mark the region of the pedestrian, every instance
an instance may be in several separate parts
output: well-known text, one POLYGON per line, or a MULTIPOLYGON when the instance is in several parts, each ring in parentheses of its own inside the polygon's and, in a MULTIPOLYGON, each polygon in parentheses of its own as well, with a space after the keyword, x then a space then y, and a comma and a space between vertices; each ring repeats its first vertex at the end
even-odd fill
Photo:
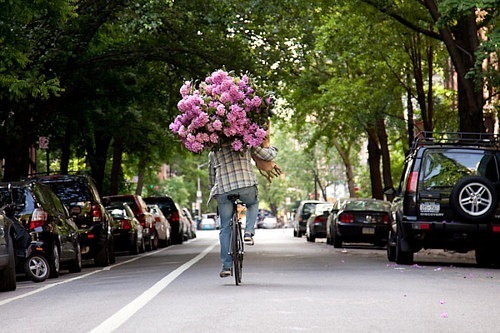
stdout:
POLYGON ((253 170, 252 159, 252 155, 264 161, 272 161, 277 155, 278 149, 270 145, 268 135, 261 146, 252 148, 244 151, 234 151, 230 144, 224 144, 212 150, 209 154, 209 177, 211 189, 211 197, 215 198, 217 202, 221 226, 219 235, 220 249, 220 257, 222 265, 222 269, 220 273, 220 277, 226 277, 231 275, 232 259, 229 252, 231 232, 230 223, 233 211, 233 204, 227 197, 232 194, 239 194, 241 201, 247 206, 244 240, 246 243, 253 244, 253 239, 255 227, 255 222, 258 212, 259 205, 256 175, 253 170))

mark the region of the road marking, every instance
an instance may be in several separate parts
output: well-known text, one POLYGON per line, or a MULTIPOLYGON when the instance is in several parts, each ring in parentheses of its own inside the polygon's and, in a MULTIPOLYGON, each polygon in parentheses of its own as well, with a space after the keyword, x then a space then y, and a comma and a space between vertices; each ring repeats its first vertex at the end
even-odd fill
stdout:
POLYGON ((101 324, 88 333, 108 333, 117 329, 157 295, 180 275, 189 268, 208 254, 218 243, 214 243, 208 247, 194 258, 184 264, 166 276, 127 305, 106 320, 101 324))
POLYGON ((38 293, 59 285, 81 279, 100 272, 104 271, 108 271, 116 267, 138 260, 138 259, 152 255, 161 251, 169 249, 167 248, 161 250, 152 252, 145 253, 134 257, 126 261, 116 264, 111 265, 82 275, 65 280, 45 285, 45 286, 15 297, 8 298, 0 302, 0 306, 7 304, 13 301, 27 297, 38 293))

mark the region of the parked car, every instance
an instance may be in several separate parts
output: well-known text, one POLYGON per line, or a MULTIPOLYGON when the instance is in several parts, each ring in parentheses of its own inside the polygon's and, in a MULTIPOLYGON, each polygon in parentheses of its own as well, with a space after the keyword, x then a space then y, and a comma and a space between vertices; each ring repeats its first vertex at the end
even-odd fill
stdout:
POLYGON ((217 227, 216 222, 213 218, 209 217, 205 217, 204 219, 203 217, 199 225, 199 229, 202 230, 216 230, 217 227))
POLYGON ((31 181, 0 183, 0 207, 12 202, 12 216, 29 232, 30 240, 27 244, 26 251, 31 243, 35 243, 37 257, 32 260, 30 253, 21 254, 16 252, 16 272, 25 272, 27 276, 35 281, 42 281, 49 277, 55 278, 59 276, 61 266, 65 265, 72 272, 80 272, 82 267, 82 256, 80 244, 80 235, 77 227, 64 204, 52 191, 49 187, 43 184, 31 181))
POLYGON ((311 242, 315 242, 316 238, 326 238, 326 229, 327 219, 334 205, 330 203, 323 203, 321 204, 317 204, 313 213, 311 214, 306 223, 306 234, 307 241, 311 242))
POLYGON ((258 222, 257 227, 260 228, 269 229, 273 229, 278 227, 278 222, 276 217, 274 216, 269 215, 269 216, 264 217, 263 220, 258 222))
POLYGON ((150 251, 158 248, 159 237, 155 227, 155 222, 153 214, 150 212, 148 207, 146 203, 140 195, 134 195, 118 195, 106 196, 103 198, 106 206, 110 206, 113 203, 126 203, 132 210, 135 216, 146 231, 144 233, 145 239, 146 250, 150 251))
POLYGON ((147 204, 156 204, 159 206, 163 213, 170 223, 171 227, 171 234, 172 244, 182 244, 184 240, 184 230, 185 226, 181 217, 181 210, 176 204, 172 198, 168 196, 153 196, 149 197, 145 197, 144 200, 147 204))
MULTIPOLYGON (((216 229, 220 229, 220 217, 216 214, 218 213, 204 213, 206 214, 202 214, 202 219, 210 218, 214 220, 216 224, 216 229)), ((245 217, 246 219, 246 216, 245 217)))
POLYGON ((405 160, 403 174, 397 191, 391 188, 385 190, 386 195, 396 195, 393 201, 394 219, 390 232, 387 250, 388 259, 399 264, 409 264, 413 263, 415 253, 424 248, 441 249, 464 253, 474 250, 477 264, 484 267, 500 266, 500 209, 499 200, 500 180, 499 176, 500 164, 500 136, 489 133, 441 133, 423 132, 417 136, 405 160))
POLYGON ((13 226, 14 222, 7 217, 3 212, 0 212, 0 291, 11 291, 15 290, 17 286, 16 277, 16 267, 14 245, 14 239, 13 235, 14 231, 13 226))
POLYGON ((188 209, 184 207, 182 210, 186 218, 189 223, 189 239, 197 238, 196 237, 196 233, 197 227, 196 223, 192 217, 192 216, 188 209))
POLYGON ((159 247, 165 247, 171 244, 171 227, 169 222, 161 210, 158 205, 154 204, 155 205, 148 205, 149 210, 153 214, 155 221, 155 228, 158 234, 159 242, 159 247))
POLYGON ((343 242, 356 243, 370 243, 380 247, 386 245, 388 233, 391 225, 391 203, 386 201, 374 199, 350 198, 346 199, 339 199, 334 207, 327 221, 327 243, 332 244, 335 248, 339 248, 343 246, 343 242))
POLYGON ((326 203, 325 201, 313 200, 302 200, 295 211, 294 220, 293 218, 294 236, 297 237, 301 237, 306 232, 306 228, 307 220, 314 211, 316 205, 320 203, 326 203))
MULTIPOLYGON (((115 245, 115 251, 127 251, 131 254, 145 253, 145 234, 143 226, 140 223, 135 216, 132 210, 127 203, 115 202, 106 207, 114 221, 113 233, 115 245)), ((149 231, 146 235, 149 235, 149 231)))
POLYGON ((62 201, 67 206, 79 229, 82 253, 83 259, 88 259, 93 260, 95 265, 104 267, 115 262, 114 245, 112 225, 112 219, 102 203, 102 199, 92 178, 86 175, 49 175, 32 178, 35 181, 48 185, 52 190, 62 201))

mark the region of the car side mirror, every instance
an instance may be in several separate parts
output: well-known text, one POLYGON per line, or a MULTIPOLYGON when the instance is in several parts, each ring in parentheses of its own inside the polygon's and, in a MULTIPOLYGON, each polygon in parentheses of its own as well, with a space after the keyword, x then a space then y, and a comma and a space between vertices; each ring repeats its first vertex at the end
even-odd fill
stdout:
POLYGON ((396 190, 391 186, 390 186, 383 188, 383 193, 389 196, 394 196, 396 194, 396 190))

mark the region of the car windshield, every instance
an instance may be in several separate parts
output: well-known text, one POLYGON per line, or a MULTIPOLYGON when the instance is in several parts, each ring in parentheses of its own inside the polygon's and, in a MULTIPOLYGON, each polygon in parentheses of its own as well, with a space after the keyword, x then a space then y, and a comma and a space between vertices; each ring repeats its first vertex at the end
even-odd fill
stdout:
POLYGON ((31 213, 35 209, 33 200, 27 200, 27 195, 30 195, 25 188, 19 187, 14 187, 10 190, 6 187, 2 187, 0 190, 0 207, 2 207, 13 202, 16 206, 15 210, 16 214, 22 214, 31 213))

